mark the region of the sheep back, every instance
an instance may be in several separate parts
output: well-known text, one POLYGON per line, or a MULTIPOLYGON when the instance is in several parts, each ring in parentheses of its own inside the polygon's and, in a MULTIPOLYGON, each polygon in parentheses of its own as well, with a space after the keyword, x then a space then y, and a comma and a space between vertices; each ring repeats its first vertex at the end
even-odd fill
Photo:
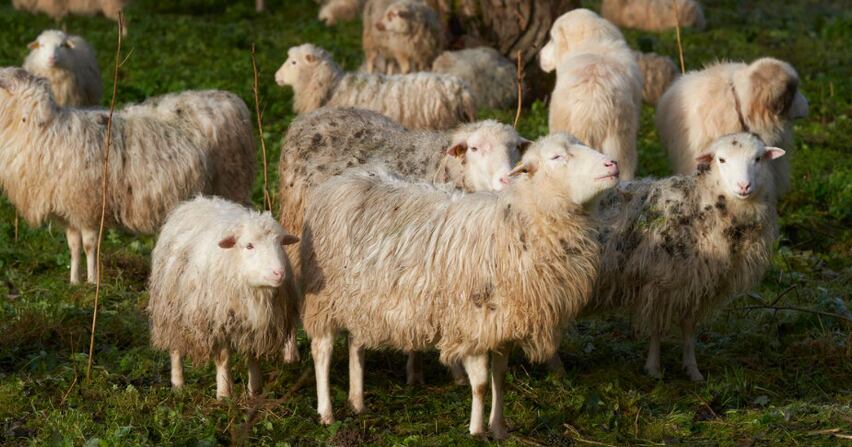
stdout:
POLYGON ((485 107, 495 109, 512 107, 516 105, 518 92, 515 66, 507 59, 494 49, 486 47, 444 52, 434 60, 432 67, 433 72, 453 75, 465 81, 470 88, 478 108, 485 107))

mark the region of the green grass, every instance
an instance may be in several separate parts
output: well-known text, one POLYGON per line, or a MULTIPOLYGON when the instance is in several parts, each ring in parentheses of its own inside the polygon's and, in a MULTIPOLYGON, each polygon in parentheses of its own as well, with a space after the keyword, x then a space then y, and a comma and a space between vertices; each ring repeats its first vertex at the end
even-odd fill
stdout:
MULTIPOLYGON (((512 432, 507 445, 677 444, 692 445, 840 445, 843 441, 825 430, 852 435, 852 337, 849 324, 824 314, 796 311, 738 310, 759 300, 767 302, 792 287, 777 304, 848 316, 852 274, 852 103, 852 16, 845 1, 791 0, 787 1, 706 1, 707 31, 684 33, 686 66, 693 69, 719 59, 740 60, 769 55, 788 60, 799 70, 812 115, 796 125, 798 148, 793 157, 794 187, 781 204, 782 237, 771 270, 750 296, 737 297, 699 332, 698 359, 708 382, 692 385, 680 370, 677 334, 665 339, 663 360, 667 378, 655 381, 641 374, 646 343, 632 336, 629 319, 618 315, 580 321, 564 340, 562 352, 568 376, 556 378, 514 353, 508 378, 507 413, 512 432)), ((90 286, 69 286, 67 282, 69 259, 60 227, 21 228, 17 242, 14 237, 14 210, 4 199, 0 205, 0 443, 11 445, 211 445, 231 442, 232 435, 256 445, 459 445, 487 443, 467 436, 469 389, 452 383, 433 355, 426 361, 426 388, 410 389, 404 386, 404 357, 399 353, 369 352, 366 379, 368 413, 356 417, 346 410, 346 361, 343 340, 338 342, 333 365, 333 397, 339 423, 321 427, 314 412, 315 392, 304 336, 299 336, 304 360, 295 366, 266 361, 268 403, 252 416, 253 403, 242 396, 245 371, 236 370, 237 398, 216 403, 211 366, 187 369, 187 387, 178 393, 170 391, 167 356, 148 347, 145 285, 153 239, 109 232, 104 242, 105 276, 92 382, 84 381, 94 289, 90 286), (306 370, 309 376, 293 394, 289 391, 306 370)), ((360 64, 360 24, 354 23, 327 30, 315 19, 316 5, 309 0, 270 1, 270 14, 256 15, 250 0, 162 2, 139 0, 128 11, 130 32, 117 100, 122 104, 181 89, 220 88, 234 91, 252 105, 250 47, 256 42, 273 189, 277 181, 278 143, 292 117, 290 91, 276 87, 271 78, 290 46, 309 41, 325 46, 350 70, 360 64)), ((49 18, 15 12, 5 2, 0 8, 0 66, 20 64, 27 44, 40 30, 55 26, 49 18)), ((68 18, 67 30, 84 35, 95 47, 110 92, 115 26, 102 18, 68 18)), ((666 175, 670 172, 653 127, 653 109, 645 107, 639 139, 640 175, 666 175)), ((674 33, 626 32, 632 46, 676 56, 674 33)), ((546 132, 546 108, 540 101, 524 111, 520 128, 530 138, 546 132)), ((487 111, 486 115, 510 121, 514 111, 487 111)), ((253 195, 258 205, 262 197, 260 175, 253 195)))

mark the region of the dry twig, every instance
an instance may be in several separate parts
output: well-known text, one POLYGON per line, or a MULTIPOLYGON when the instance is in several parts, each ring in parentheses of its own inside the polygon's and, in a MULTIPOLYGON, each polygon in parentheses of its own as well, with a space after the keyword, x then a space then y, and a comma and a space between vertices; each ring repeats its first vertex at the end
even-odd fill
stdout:
POLYGON ((517 56, 517 83, 518 97, 516 115, 514 121, 513 127, 517 128, 521 114, 522 106, 522 96, 524 73, 522 62, 522 51, 518 49, 517 56))
POLYGON ((268 168, 267 153, 264 138, 262 118, 262 113, 260 109, 259 88, 259 79, 256 61, 256 54, 255 45, 252 43, 251 52, 251 56, 253 72, 253 90, 259 135, 262 151, 263 173, 263 184, 264 204, 268 211, 272 212, 272 203, 271 196, 269 192, 268 181, 268 168))
POLYGON ((675 17, 675 21, 676 39, 678 50, 681 73, 684 74, 685 70, 684 54, 681 36, 680 24, 679 9, 677 4, 677 0, 673 0, 673 6, 675 17))

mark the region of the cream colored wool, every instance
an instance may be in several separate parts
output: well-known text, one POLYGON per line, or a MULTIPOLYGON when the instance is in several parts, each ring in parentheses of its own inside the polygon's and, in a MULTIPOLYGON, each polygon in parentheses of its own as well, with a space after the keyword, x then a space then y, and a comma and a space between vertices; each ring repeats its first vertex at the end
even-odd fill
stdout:
POLYGON ((444 31, 437 12, 421 0, 396 0, 387 7, 380 20, 373 25, 381 31, 385 31, 384 35, 388 40, 384 44, 393 58, 399 66, 401 75, 419 71, 428 71, 431 67, 434 60, 445 47, 444 31))
MULTIPOLYGON (((694 348, 694 325, 719 308, 730 298, 747 291, 759 283, 771 260, 771 253, 777 235, 776 190, 770 169, 758 166, 751 196, 743 199, 732 194, 722 179, 718 161, 714 161, 690 176, 677 176, 660 179, 646 179, 625 183, 605 196, 600 203, 601 225, 600 229, 604 250, 594 297, 586 311, 626 309, 641 332, 652 336, 652 345, 646 367, 653 376, 661 376, 659 360, 659 337, 668 331, 672 323, 681 325, 684 338, 684 364, 694 381, 703 379, 695 363, 694 348)), ((739 152, 761 156, 765 155, 763 142, 751 134, 736 134, 717 141, 707 152, 719 158, 713 149, 724 147, 730 155, 739 152)))
POLYGON ((288 50, 288 58, 276 74, 276 82, 280 85, 291 85, 294 91, 293 109, 297 113, 306 113, 323 106, 334 107, 357 107, 381 113, 411 129, 447 129, 460 123, 474 121, 476 114, 474 102, 469 89, 463 81, 453 76, 425 73, 391 76, 361 73, 344 73, 326 51, 311 44, 305 44, 288 50))
MULTIPOLYGON (((788 151, 794 150, 792 124, 795 119, 806 117, 808 113, 808 102, 799 89, 799 77, 794 68, 787 63, 773 58, 761 58, 749 64, 724 62, 713 64, 701 70, 689 72, 677 80, 659 100, 656 111, 656 126, 663 146, 667 151, 675 173, 690 174, 697 168, 696 158, 711 142, 720 137, 735 132, 754 132, 768 145, 780 147, 788 151)), ((775 183, 779 194, 784 195, 789 190, 790 168, 788 157, 771 161, 775 171, 775 183)))
MULTIPOLYGON (((182 200, 200 193, 220 196, 248 204, 255 172, 255 148, 249 112, 243 101, 231 93, 219 91, 199 91, 166 95, 117 111, 113 117, 106 219, 106 228, 119 227, 138 233, 151 234, 157 231, 168 212, 182 200)), ((0 72, 0 169, 0 183, 10 201, 30 224, 39 225, 48 219, 55 220, 77 233, 96 234, 101 214, 101 193, 105 135, 108 119, 108 110, 60 108, 55 104, 47 81, 18 68, 2 68, 0 72)), ((94 247, 84 243, 89 264, 89 280, 94 281, 94 247)), ((72 250, 72 280, 75 280, 75 247, 69 239, 72 250)))
MULTIPOLYGON (((437 348, 443 363, 469 360, 495 352, 505 352, 509 345, 518 344, 532 361, 543 361, 557 350, 560 331, 583 308, 591 292, 601 251, 590 218, 581 206, 617 181, 613 163, 566 135, 551 135, 533 144, 516 170, 520 178, 502 192, 461 193, 424 183, 410 183, 378 170, 348 172, 322 183, 310 196, 300 246, 304 297, 303 324, 312 341, 320 397, 319 411, 325 424, 333 420, 327 396, 327 353, 321 345, 338 331, 348 330, 351 345, 369 349, 388 348, 416 351, 437 348), (594 161, 579 165, 581 156, 594 161)), ((471 432, 481 428, 472 415, 471 432)), ((474 400, 485 391, 474 385, 474 400)))
POLYGON ((361 71, 365 71, 369 73, 388 74, 399 74, 399 65, 393 57, 388 46, 389 38, 389 33, 379 29, 375 26, 382 18, 388 6, 397 0, 366 0, 362 16, 362 45, 365 61, 361 71))
POLYGON ((601 15, 612 23, 621 27, 632 28, 648 31, 662 31, 674 29, 678 23, 680 27, 689 27, 699 29, 705 28, 705 20, 703 10, 700 4, 694 0, 603 0, 601 8, 601 15))
POLYGON ((41 33, 34 42, 28 44, 31 50, 24 62, 23 68, 36 75, 48 79, 57 105, 61 107, 87 107, 100 105, 102 97, 102 80, 95 53, 88 43, 80 36, 68 35, 61 31, 49 30, 41 33))
POLYGON ((516 66, 493 48, 485 47, 478 48, 455 51, 445 51, 434 60, 432 67, 432 72, 454 75, 466 82, 472 93, 478 108, 504 109, 517 106, 517 81, 516 66))
POLYGON ((641 108, 643 81, 636 59, 617 28, 588 9, 576 9, 563 15, 555 21, 550 31, 551 39, 540 53, 541 68, 547 72, 556 70, 557 76, 556 84, 551 96, 549 112, 549 129, 551 133, 566 132, 573 134, 586 144, 619 162, 623 181, 634 177, 637 166, 636 142, 641 108))
POLYGON ((634 51, 643 79, 643 100, 649 104, 656 104, 659 99, 668 88, 678 77, 680 72, 671 58, 653 53, 643 53, 638 51, 634 51))
POLYGON ((326 26, 333 26, 340 22, 351 21, 357 18, 360 14, 364 6, 365 0, 329 0, 323 2, 318 15, 319 19, 324 22, 326 26))
POLYGON ((56 20, 60 19, 68 15, 83 15, 88 16, 102 14, 106 17, 114 21, 118 21, 119 13, 126 5, 130 3, 130 0, 12 0, 12 4, 15 9, 33 12, 42 12, 56 20))

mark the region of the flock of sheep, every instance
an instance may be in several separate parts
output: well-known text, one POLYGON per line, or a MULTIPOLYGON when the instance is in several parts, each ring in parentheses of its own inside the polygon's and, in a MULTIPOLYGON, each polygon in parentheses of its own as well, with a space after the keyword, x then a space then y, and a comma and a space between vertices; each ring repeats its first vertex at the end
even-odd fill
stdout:
MULTIPOLYGON (((659 18, 660 0, 603 1, 606 19, 585 8, 564 13, 554 24, 539 59, 542 70, 557 72, 548 115, 551 134, 532 142, 498 121, 475 121, 477 107, 510 107, 518 100, 512 63, 490 47, 442 53, 439 16, 424 0, 330 0, 319 14, 328 24, 364 13, 364 72, 345 73, 325 50, 308 43, 290 49, 274 80, 293 88, 295 119, 283 139, 279 166, 281 218, 249 210, 256 151, 249 111, 241 98, 224 91, 191 91, 161 96, 118 110, 113 118, 106 225, 160 237, 153 252, 149 306, 152 345, 171 354, 171 385, 183 386, 183 357, 216 363, 217 398, 232 394, 228 362, 233 351, 247 358, 249 394, 261 391, 260 357, 277 356, 291 362, 298 358, 295 331, 299 322, 310 337, 321 422, 334 422, 329 381, 332 348, 338 331, 349 334, 349 403, 356 412, 364 411, 363 382, 365 349, 393 349, 409 352, 408 383, 423 382, 421 353, 435 349, 458 380, 469 380, 472 391, 471 434, 484 433, 484 402, 491 364, 492 403, 488 427, 496 438, 506 437, 503 391, 509 351, 519 346, 530 360, 561 367, 557 352, 564 328, 580 317, 597 312, 627 311, 650 342, 645 371, 661 378, 660 339, 673 325, 681 326, 684 368, 691 380, 704 380, 695 358, 695 325, 732 296, 757 285, 768 265, 777 235, 777 200, 789 188, 792 121, 808 114, 797 73, 789 64, 769 57, 747 63, 719 63, 677 77, 670 60, 664 60, 660 86, 651 87, 640 56, 630 50, 614 22, 633 27, 657 17, 650 30, 674 25, 659 18), (677 174, 669 178, 635 180, 637 133, 642 97, 657 102, 656 127, 677 174)), ((92 48, 81 38, 47 30, 32 43, 23 68, 0 68, 0 184, 11 203, 33 225, 53 220, 65 226, 71 255, 71 283, 80 282, 80 247, 86 252, 88 282, 96 281, 95 255, 108 110, 100 109, 102 84, 92 48)), ((694 0, 678 0, 680 24, 701 27, 705 17, 694 0)))

